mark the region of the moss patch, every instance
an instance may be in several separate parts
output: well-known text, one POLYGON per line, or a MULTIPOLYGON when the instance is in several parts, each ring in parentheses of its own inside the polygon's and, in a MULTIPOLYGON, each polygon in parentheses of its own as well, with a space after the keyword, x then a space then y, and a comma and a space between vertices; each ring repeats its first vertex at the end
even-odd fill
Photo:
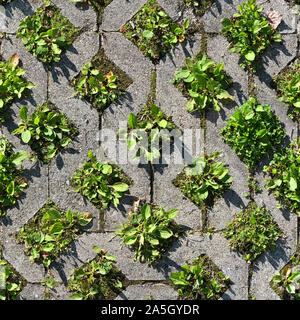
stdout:
POLYGON ((101 114, 111 103, 116 101, 118 97, 122 96, 126 90, 133 82, 131 78, 123 71, 107 58, 107 57, 104 53, 104 49, 100 49, 98 53, 88 65, 70 82, 75 89, 77 95, 85 99, 95 107, 98 111, 101 114), (113 81, 111 81, 110 77, 114 77, 113 81), (113 82, 113 86, 109 84, 113 82))

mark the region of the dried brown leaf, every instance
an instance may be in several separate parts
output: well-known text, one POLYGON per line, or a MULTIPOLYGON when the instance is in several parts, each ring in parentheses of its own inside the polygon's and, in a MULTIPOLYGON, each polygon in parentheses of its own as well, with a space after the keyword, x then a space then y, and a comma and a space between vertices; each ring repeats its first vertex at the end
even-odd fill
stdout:
POLYGON ((139 205, 141 200, 141 198, 136 199, 133 203, 133 212, 136 212, 134 213, 138 212, 139 205))
POLYGON ((19 62, 19 55, 16 53, 12 55, 9 60, 12 65, 14 69, 18 66, 19 62))
POLYGON ((282 19, 282 14, 281 14, 273 9, 274 8, 269 8, 267 12, 267 18, 269 22, 269 23, 273 30, 276 30, 280 23, 281 23, 282 19))

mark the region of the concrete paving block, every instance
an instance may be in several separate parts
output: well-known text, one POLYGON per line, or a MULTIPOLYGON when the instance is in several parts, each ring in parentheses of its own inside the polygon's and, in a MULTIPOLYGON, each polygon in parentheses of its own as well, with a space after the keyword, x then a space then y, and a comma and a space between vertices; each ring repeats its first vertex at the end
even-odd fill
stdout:
POLYGON ((116 165, 122 169, 125 175, 130 178, 132 182, 129 188, 129 191, 124 194, 123 198, 120 199, 120 204, 116 209, 112 204, 109 208, 105 213, 105 231, 113 230, 123 222, 124 222, 127 216, 126 212, 132 208, 133 202, 139 198, 143 199, 149 202, 150 200, 150 175, 147 166, 137 165, 133 163, 125 161, 124 162, 116 161, 116 159, 110 157, 105 154, 105 150, 101 146, 98 153, 96 155, 98 161, 107 162, 116 165))
POLYGON ((0 22, 0 32, 12 33, 16 33, 19 27, 19 23, 28 15, 33 15, 36 9, 42 6, 44 0, 16 0, 18 1, 13 1, 9 3, 5 6, 5 10, 2 17, 1 15, 0 17, 4 20, 0 22))
MULTIPOLYGON (((3 257, 29 282, 21 293, 21 300, 43 300, 45 291, 51 300, 68 300, 70 293, 65 286, 72 270, 97 256, 92 247, 97 245, 116 257, 116 266, 128 279, 141 282, 130 285, 118 296, 117 300, 136 300, 140 299, 169 300, 178 299, 177 292, 163 281, 168 280, 171 272, 178 272, 186 262, 205 254, 234 282, 220 299, 247 300, 249 291, 257 300, 278 300, 279 298, 269 285, 270 280, 290 259, 295 252, 297 243, 297 215, 286 208, 278 210, 274 196, 266 191, 263 168, 272 158, 273 154, 261 161, 255 172, 255 177, 263 192, 254 196, 255 203, 265 205, 285 235, 277 241, 275 251, 268 251, 253 262, 253 275, 248 272, 249 266, 243 258, 229 247, 221 232, 250 201, 246 198, 248 171, 229 146, 221 140, 220 131, 237 106, 241 105, 248 100, 248 75, 240 66, 240 60, 237 54, 228 52, 228 41, 220 34, 222 17, 231 17, 245 0, 217 0, 202 17, 196 17, 188 10, 183 10, 183 0, 156 0, 176 23, 189 17, 198 24, 202 22, 207 33, 207 55, 217 63, 224 63, 224 69, 234 82, 229 92, 234 98, 234 103, 223 105, 220 113, 210 110, 206 116, 206 130, 201 129, 200 117, 185 110, 187 100, 172 83, 175 71, 181 69, 187 57, 194 57, 201 48, 201 35, 197 34, 191 39, 177 45, 155 65, 141 53, 139 49, 118 30, 138 12, 147 0, 114 0, 105 8, 102 25, 98 26, 96 13, 90 5, 83 11, 70 1, 51 0, 75 27, 83 27, 83 32, 66 51, 59 62, 52 65, 49 71, 30 53, 16 36, 20 21, 43 4, 42 0, 16 0, 9 3, 0 14, 0 31, 8 32, 8 38, 1 40, 0 53, 5 60, 17 52, 27 80, 35 84, 30 97, 14 101, 8 112, 11 118, 1 126, 0 131, 15 146, 15 151, 26 150, 29 154, 32 149, 12 133, 20 121, 19 112, 22 105, 26 105, 31 113, 48 99, 73 122, 79 131, 78 135, 48 166, 37 162, 23 161, 24 174, 29 184, 16 203, 0 221, 0 236, 3 249, 3 257), (93 213, 94 220, 60 257, 52 264, 49 272, 60 285, 52 289, 41 286, 47 273, 41 264, 31 264, 28 257, 24 255, 24 246, 16 243, 13 235, 42 208, 48 199, 52 199, 61 209, 93 213), (186 228, 186 233, 173 243, 162 260, 153 266, 134 261, 134 252, 114 234, 127 219, 129 211, 137 197, 152 202, 166 209, 178 209, 179 213, 174 220, 186 228), (117 131, 127 125, 128 117, 131 112, 137 114, 145 104, 151 91, 151 73, 156 71, 156 103, 166 115, 170 116, 182 134, 170 148, 171 157, 164 153, 164 163, 154 165, 154 177, 151 177, 149 166, 132 159, 134 151, 128 152, 126 143, 117 141, 117 131), (204 151, 208 154, 219 150, 224 155, 219 159, 228 167, 233 179, 232 187, 218 199, 208 213, 208 224, 218 230, 209 236, 198 231, 202 226, 202 212, 174 186, 172 181, 195 156, 201 155, 204 151), (129 191, 121 200, 117 208, 110 206, 104 215, 104 226, 100 227, 99 212, 95 207, 74 190, 70 183, 71 176, 88 160, 88 150, 93 151, 99 160, 117 164, 133 181, 129 191), (74 97, 74 89, 69 83, 98 52, 101 45, 110 60, 128 75, 133 82, 122 96, 100 115, 87 101, 74 97), (97 33, 98 27, 105 32, 101 35, 97 33)), ((257 97, 261 104, 271 104, 271 108, 283 124, 288 137, 282 144, 282 148, 297 136, 297 124, 288 117, 286 105, 277 100, 276 93, 271 86, 272 79, 298 55, 297 36, 298 18, 285 0, 263 1, 264 13, 270 7, 280 12, 284 17, 277 30, 282 34, 283 42, 274 44, 260 58, 261 69, 254 75, 257 97)))
MULTIPOLYGON (((247 73, 241 67, 239 58, 237 54, 231 53, 228 50, 229 42, 221 35, 216 35, 212 36, 208 36, 207 41, 207 55, 217 63, 224 63, 224 69, 227 74, 231 78, 233 82, 232 87, 230 87, 228 91, 233 97, 236 103, 240 104, 244 103, 247 99, 248 91, 248 80, 247 73)), ((230 105, 224 105, 224 113, 229 108, 230 110, 230 105)), ((223 110, 220 114, 223 116, 223 110)), ((226 118, 228 115, 226 113, 226 118)))
POLYGON ((259 185, 262 189, 262 192, 256 195, 255 199, 257 203, 261 203, 265 205, 267 209, 269 209, 271 214, 274 218, 283 232, 285 236, 290 242, 291 251, 295 250, 297 243, 297 214, 292 212, 287 208, 278 209, 277 206, 280 203, 274 197, 272 193, 268 193, 268 192, 264 187, 265 183, 266 183, 265 179, 266 175, 265 173, 258 173, 255 177, 259 185))
POLYGON ((265 205, 270 212, 271 215, 275 220, 285 235, 277 241, 275 251, 269 251, 264 254, 254 261, 253 268, 253 275, 251 283, 251 290, 256 298, 259 300, 278 300, 279 298, 269 285, 269 283, 274 275, 282 269, 288 262, 293 254, 295 253, 297 244, 297 215, 286 208, 278 209, 277 206, 280 203, 274 198, 272 194, 268 194, 267 190, 264 188, 265 180, 264 181, 265 173, 258 173, 255 177, 257 180, 259 185, 262 189, 262 193, 256 195, 255 199, 256 203, 265 205))
MULTIPOLYGON (((109 232, 119 230, 121 226, 121 225, 126 223, 128 218, 128 212, 133 208, 134 202, 137 198, 136 196, 130 194, 126 195, 124 195, 120 201, 120 204, 119 204, 116 209, 112 204, 105 212, 104 218, 105 220, 104 228, 105 232, 109 232)), ((145 194, 143 198, 149 200, 149 194, 148 197, 147 198, 145 194)))
MULTIPOLYGON (((7 210, 7 215, 2 219, 2 223, 4 224, 6 232, 13 232, 17 230, 31 218, 44 204, 47 200, 48 196, 48 166, 43 164, 39 161, 32 162, 28 158, 22 163, 23 171, 23 175, 27 181, 27 186, 21 194, 16 204, 7 210), (39 197, 35 196, 39 193, 39 197)), ((12 135, 12 131, 17 128, 17 125, 20 120, 19 115, 19 108, 21 107, 15 104, 10 107, 9 113, 11 117, 10 121, 6 121, 1 129, 2 133, 14 146, 14 152, 22 151, 26 151, 29 156, 32 151, 29 145, 25 145, 18 136, 12 135)), ((28 105, 29 113, 33 109, 33 105, 28 105)))
POLYGON ((137 114, 143 107, 146 103, 150 90, 150 76, 148 73, 148 77, 143 77, 141 82, 137 81, 130 85, 127 89, 125 93, 120 97, 116 103, 111 104, 108 108, 103 111, 102 118, 101 129, 103 136, 103 140, 105 136, 110 137, 110 142, 112 135, 114 139, 116 139, 116 135, 121 128, 126 128, 128 121, 129 114, 132 113, 137 114))
POLYGON ((182 1, 180 0, 157 0, 157 1, 162 7, 166 12, 172 20, 176 22, 181 16, 182 6, 182 1))
POLYGON ((84 264, 89 258, 89 260, 93 259, 96 255, 92 248, 95 245, 99 245, 96 240, 98 233, 82 234, 78 239, 72 242, 68 250, 60 255, 51 265, 49 270, 51 275, 55 281, 63 282, 66 285, 69 278, 72 270, 84 264))
POLYGON ((201 130, 201 119, 196 113, 192 114, 186 111, 186 105, 188 101, 181 93, 172 82, 176 70, 180 70, 185 63, 185 58, 197 55, 200 49, 200 39, 199 35, 194 42, 189 42, 184 45, 178 47, 164 57, 156 68, 157 74, 156 98, 157 103, 166 116, 170 116, 173 122, 182 133, 183 136, 178 139, 173 148, 175 153, 170 157, 177 161, 169 164, 190 164, 194 158, 203 152, 204 144, 204 133, 202 128, 201 130), (183 153, 183 158, 182 160, 179 153, 183 153))
POLYGON ((101 29, 105 31, 119 31, 120 27, 121 27, 135 15, 145 4, 148 0, 114 0, 105 8, 102 22, 101 29))
POLYGON ((80 34, 76 40, 68 47, 66 52, 62 54, 60 61, 55 63, 51 66, 49 77, 49 95, 51 100, 52 95, 55 95, 69 97, 74 95, 74 89, 64 89, 71 81, 81 70, 84 65, 88 62, 98 53, 100 42, 99 34, 95 32, 85 32, 80 34), (66 96, 64 90, 69 90, 66 96))
POLYGON ((39 283, 43 281, 45 276, 45 270, 42 264, 30 263, 29 257, 24 255, 24 247, 22 244, 18 244, 15 240, 13 235, 6 234, 1 236, 1 240, 3 252, 3 256, 5 260, 7 260, 24 279, 31 283, 39 283))
POLYGON ((256 95, 259 102, 264 105, 271 104, 271 109, 275 115, 279 117, 280 121, 283 125, 286 133, 289 138, 289 140, 293 140, 297 135, 297 125, 296 121, 291 120, 291 119, 288 115, 288 108, 286 104, 282 102, 278 101, 278 98, 275 90, 270 87, 263 79, 258 76, 254 76, 254 83, 257 88, 257 92, 256 95))
POLYGON ((127 164, 120 164, 119 166, 123 169, 124 173, 128 175, 133 181, 132 187, 131 185, 130 188, 130 192, 132 196, 138 197, 142 198, 146 200, 149 200, 150 190, 150 178, 147 169, 139 166, 137 168, 135 165, 127 164))
MULTIPOLYGON (((132 113, 137 114, 143 107, 146 103, 150 92, 151 78, 150 67, 145 66, 144 72, 141 75, 140 71, 134 72, 133 82, 120 97, 117 101, 104 110, 101 119, 100 143, 103 149, 112 148, 116 151, 115 147, 118 142, 117 134, 121 128, 126 128, 127 126, 129 114, 132 113)), ((115 151, 111 150, 107 150, 107 156, 112 152, 113 158, 117 160, 118 152, 114 153, 115 151)), ((127 153, 127 149, 125 145, 122 145, 119 150, 122 154, 127 153)), ((124 156, 119 155, 119 159, 118 161, 126 163, 128 162, 120 159, 126 159, 126 155, 124 156)), ((118 65, 123 70, 128 67, 124 65, 118 65)), ((109 53, 108 54, 112 61, 116 63, 109 53)))
POLYGON ((77 169, 81 168, 83 164, 89 160, 88 155, 89 150, 95 150, 92 148, 83 147, 83 143, 75 142, 71 142, 67 147, 65 152, 58 155, 51 163, 49 167, 49 196, 58 206, 65 210, 71 209, 69 210, 84 212, 91 212, 93 215, 92 230, 98 230, 99 224, 99 212, 89 201, 78 193, 75 192, 75 187, 71 185, 71 179, 77 169))
POLYGON ((20 299, 23 300, 44 300, 45 291, 45 287, 40 284, 34 284, 28 283, 25 287, 20 294, 20 299))
POLYGON ((179 189, 174 186, 173 181, 186 165, 191 163, 194 158, 203 152, 204 144, 204 133, 200 126, 200 118, 185 111, 187 100, 172 83, 172 79, 176 70, 180 69, 184 63, 185 55, 194 56, 199 49, 196 42, 194 47, 188 48, 192 51, 188 53, 184 50, 177 50, 174 56, 169 55, 163 59, 157 68, 157 101, 162 111, 167 115, 172 117, 172 121, 181 129, 184 136, 179 138, 170 149, 171 153, 169 158, 166 157, 166 164, 158 165, 155 166, 154 184, 154 202, 166 210, 173 209, 178 209, 179 213, 174 220, 185 227, 199 229, 202 224, 202 218, 200 209, 184 196, 179 189), (171 196, 173 201, 169 201, 171 196))
POLYGON ((263 7, 263 13, 267 14, 268 9, 272 8, 273 9, 279 12, 282 16, 282 20, 280 24, 277 29, 277 31, 281 33, 282 35, 294 33, 295 35, 297 32, 296 27, 298 19, 294 11, 289 5, 286 1, 278 0, 272 0, 272 2, 268 3, 269 2, 264 2, 260 5, 263 7))
POLYGON ((69 300, 69 298, 71 294, 68 290, 66 286, 63 284, 61 284, 53 288, 49 289, 49 300, 69 300))
POLYGON ((131 285, 129 286, 121 293, 119 295, 115 300, 176 300, 178 299, 177 292, 171 287, 167 285, 163 284, 143 284, 139 285, 131 285))
POLYGON ((205 28, 206 32, 211 33, 218 33, 220 32, 222 27, 221 20, 224 18, 229 18, 235 13, 238 11, 238 6, 246 1, 242 0, 234 0, 236 1, 231 0, 221 1, 223 0, 218 0, 210 7, 212 8, 208 9, 201 19, 204 23, 205 28))
POLYGON ((115 237, 115 233, 90 233, 82 236, 77 240, 72 243, 70 250, 66 253, 61 255, 52 266, 51 271, 55 278, 65 282, 70 276, 72 269, 84 264, 87 259, 93 259, 96 255, 92 248, 95 245, 108 251, 106 252, 116 257, 116 267, 125 275, 128 280, 166 280, 168 277, 168 271, 169 267, 165 261, 162 259, 156 267, 150 266, 146 263, 134 262, 134 252, 125 245, 121 246, 121 241, 119 237, 115 237))
POLYGON ((180 189, 174 186, 173 181, 179 173, 181 173, 183 169, 183 166, 178 166, 172 165, 165 167, 162 165, 156 165, 157 169, 154 176, 154 203, 159 206, 163 207, 166 210, 177 209, 178 213, 174 220, 184 228, 200 230, 202 226, 202 215, 201 210, 186 197, 180 190, 180 189))
POLYGON ((261 55, 260 60, 261 65, 262 63, 262 69, 258 73, 259 77, 269 83, 270 79, 280 72, 286 65, 296 57, 298 48, 298 41, 297 34, 282 34, 282 42, 277 42, 275 43, 261 55))
POLYGON ((181 240, 179 246, 177 243, 177 249, 173 250, 171 249, 167 258, 171 267, 173 273, 174 269, 178 272, 181 266, 198 257, 202 254, 206 254, 224 274, 228 276, 233 283, 223 295, 221 299, 228 300, 245 300, 248 296, 248 287, 247 283, 248 279, 248 265, 243 259, 229 248, 227 240, 219 234, 213 234, 209 237, 204 234, 195 233, 188 235, 187 239, 181 240))
POLYGON ((133 81, 137 81, 142 83, 143 79, 142 77, 147 77, 150 73, 153 68, 153 65, 150 60, 143 55, 136 46, 121 33, 112 32, 110 33, 104 33, 103 38, 103 45, 104 51, 107 57, 113 62, 129 76, 133 81))
POLYGON ((157 102, 162 110, 167 115, 172 117, 172 121, 180 128, 192 128, 193 126, 199 127, 201 123, 195 119, 192 123, 194 117, 185 110, 186 100, 179 91, 172 83, 172 79, 174 78, 174 74, 176 70, 180 70, 185 64, 185 59, 188 57, 193 57, 199 54, 201 37, 198 35, 195 40, 181 44, 175 48, 162 59, 156 68, 157 75, 156 92, 156 96, 157 102))
POLYGON ((207 122, 206 137, 206 151, 208 155, 214 152, 221 152, 222 156, 215 160, 223 162, 225 166, 229 168, 229 173, 232 177, 233 181, 230 189, 224 193, 220 199, 216 201, 215 205, 209 210, 208 215, 209 225, 214 226, 217 230, 226 228, 227 223, 232 221, 234 214, 246 207, 249 201, 244 195, 248 192, 247 179, 249 173, 245 165, 238 157, 230 147, 221 140, 220 134, 220 128, 219 123, 223 121, 219 119, 216 124, 208 120, 207 122))
POLYGON ((289 245, 291 239, 283 240, 278 240, 275 251, 271 252, 269 251, 258 258, 253 264, 253 272, 250 289, 254 297, 258 300, 279 300, 279 297, 270 286, 270 282, 273 277, 279 271, 287 264, 295 250, 293 251, 289 245))
POLYGON ((66 1, 62 2, 61 0, 52 0, 52 3, 59 9, 60 9, 61 14, 69 20, 74 26, 78 28, 78 27, 83 28, 84 31, 97 31, 97 15, 96 13, 91 6, 88 7, 83 10, 78 9, 75 4, 70 1, 66 1))
POLYGON ((42 167, 37 163, 29 169, 24 170, 24 175, 27 180, 28 185, 19 198, 15 206, 12 207, 7 210, 7 215, 4 217, 2 222, 5 226, 4 232, 8 233, 17 231, 21 227, 38 212, 39 209, 44 205, 48 198, 48 190, 47 167, 42 167))

